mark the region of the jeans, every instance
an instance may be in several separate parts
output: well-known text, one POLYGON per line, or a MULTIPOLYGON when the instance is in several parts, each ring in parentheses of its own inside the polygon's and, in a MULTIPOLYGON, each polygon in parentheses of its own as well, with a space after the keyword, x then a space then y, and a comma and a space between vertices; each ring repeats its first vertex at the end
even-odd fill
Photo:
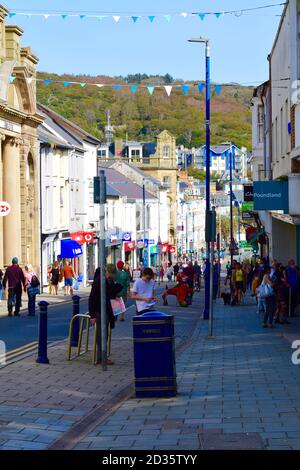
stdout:
POLYGON ((1 285, 0 290, 0 301, 2 301, 2 299, 3 289, 1 285))
POLYGON ((22 294, 22 287, 21 285, 15 288, 9 288, 8 291, 8 298, 7 305, 8 311, 11 315, 13 309, 14 297, 16 297, 15 306, 15 315, 18 315, 20 310, 22 294))
POLYGON ((28 291, 27 293, 28 297, 28 314, 34 316, 35 314, 36 295, 32 296, 30 295, 28 291))
POLYGON ((266 298, 266 312, 264 318, 264 324, 270 323, 268 324, 272 325, 273 323, 273 322, 275 310, 276 299, 275 296, 271 296, 266 298))

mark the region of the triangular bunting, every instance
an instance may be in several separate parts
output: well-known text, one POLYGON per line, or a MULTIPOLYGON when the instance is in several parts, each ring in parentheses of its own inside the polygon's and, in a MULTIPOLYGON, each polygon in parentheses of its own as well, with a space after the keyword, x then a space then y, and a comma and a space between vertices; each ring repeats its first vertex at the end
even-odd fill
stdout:
POLYGON ((120 21, 121 17, 119 16, 113 16, 114 21, 117 23, 120 21))
POLYGON ((202 95, 203 91, 204 87, 205 87, 204 83, 199 83, 198 86, 199 91, 202 95))
POLYGON ((181 16, 185 18, 188 16, 188 13, 184 12, 180 14, 182 15, 181 16))
POLYGON ((17 15, 15 14, 17 13, 12 12, 10 12, 8 16, 10 17, 8 18, 12 18, 17 15))
POLYGON ((49 14, 45 14, 43 15, 44 19, 48 20, 46 19, 48 19, 50 15, 49 14))
POLYGON ((97 16, 96 18, 100 21, 102 21, 104 17, 105 16, 97 16))
POLYGON ((47 85, 51 84, 52 82, 53 81, 49 79, 45 79, 47 80, 44 80, 44 84, 47 85))
POLYGON ((101 88, 105 85, 102 84, 96 84, 97 87, 101 88))
POLYGON ((86 83, 80 83, 81 88, 82 87, 85 87, 86 85, 86 83))
POLYGON ((135 85, 131 85, 133 86, 130 86, 131 91, 135 93, 135 91, 136 93, 139 87, 135 85))
POLYGON ((147 86, 147 89, 150 95, 152 95, 154 91, 155 87, 153 86, 147 86))
POLYGON ((121 85, 114 85, 114 89, 117 91, 120 91, 122 87, 121 85))
POLYGON ((216 93, 220 96, 222 89, 222 85, 215 85, 214 88, 216 93))
POLYGON ((138 16, 133 16, 131 17, 134 23, 136 23, 140 17, 138 16))
POLYGON ((66 87, 70 85, 70 82, 66 81, 62 83, 64 84, 63 85, 66 87))
POLYGON ((182 87, 183 92, 185 96, 188 94, 189 89, 189 85, 185 84, 183 84, 182 87))
POLYGON ((61 18, 65 20, 68 16, 69 15, 64 14, 60 16, 63 17, 61 18))
POLYGON ((220 17, 222 14, 220 11, 219 13, 215 13, 216 18, 220 18, 220 17))
POLYGON ((156 17, 154 16, 148 16, 148 20, 149 19, 151 23, 153 23, 156 17))
POLYGON ((80 19, 85 19, 86 17, 86 15, 80 15, 80 19))
POLYGON ((9 77, 9 82, 12 83, 15 81, 16 77, 12 76, 9 77))
POLYGON ((169 86, 164 86, 166 92, 168 96, 170 96, 173 88, 172 86, 168 85, 169 86))
POLYGON ((172 18, 171 15, 164 15, 164 17, 168 23, 170 23, 172 18))
POLYGON ((197 15, 199 16, 199 18, 203 21, 204 20, 206 15, 201 13, 197 15))
POLYGON ((26 78, 26 80, 29 85, 33 82, 34 78, 32 77, 28 77, 30 78, 26 78))

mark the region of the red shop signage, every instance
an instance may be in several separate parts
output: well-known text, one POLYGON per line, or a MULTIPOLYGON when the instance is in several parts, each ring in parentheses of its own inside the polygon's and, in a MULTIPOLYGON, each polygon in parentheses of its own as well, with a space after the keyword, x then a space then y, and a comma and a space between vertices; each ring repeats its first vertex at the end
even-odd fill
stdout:
POLYGON ((129 252, 135 250, 136 248, 136 242, 134 241, 130 241, 132 242, 125 242, 124 244, 124 248, 125 252, 129 252))

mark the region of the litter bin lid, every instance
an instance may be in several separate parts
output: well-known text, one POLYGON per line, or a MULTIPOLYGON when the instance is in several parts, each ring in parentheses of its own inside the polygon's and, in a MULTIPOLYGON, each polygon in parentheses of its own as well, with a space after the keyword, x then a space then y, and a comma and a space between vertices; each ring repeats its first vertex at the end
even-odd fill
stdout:
POLYGON ((166 314, 162 312, 156 311, 150 311, 140 315, 138 315, 133 318, 134 321, 143 320, 155 320, 164 319, 166 320, 172 318, 174 317, 171 315, 166 314))

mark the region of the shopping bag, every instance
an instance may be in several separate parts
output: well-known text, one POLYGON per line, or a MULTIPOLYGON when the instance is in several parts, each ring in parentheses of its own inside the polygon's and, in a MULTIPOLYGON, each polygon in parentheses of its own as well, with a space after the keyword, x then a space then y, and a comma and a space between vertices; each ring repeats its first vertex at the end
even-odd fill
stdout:
POLYGON ((118 316, 126 311, 126 309, 124 301, 122 297, 119 298, 111 300, 111 304, 114 316, 118 316))

